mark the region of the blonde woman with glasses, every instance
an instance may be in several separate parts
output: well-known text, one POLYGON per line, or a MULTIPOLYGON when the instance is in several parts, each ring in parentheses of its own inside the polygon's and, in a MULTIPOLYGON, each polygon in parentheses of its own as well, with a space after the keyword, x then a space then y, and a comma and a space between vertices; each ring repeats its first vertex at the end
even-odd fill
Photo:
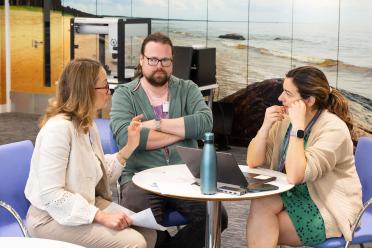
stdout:
POLYGON ((30 234, 35 237, 65 241, 87 247, 154 247, 156 239, 156 232, 149 229, 131 227, 132 221, 129 216, 122 212, 114 212, 106 209, 112 202, 109 184, 117 180, 128 159, 139 143, 141 116, 137 116, 133 118, 128 129, 128 142, 118 153, 104 156, 97 128, 94 123, 97 110, 104 108, 110 95, 105 71, 99 62, 89 59, 77 59, 70 62, 65 68, 59 81, 56 97, 50 102, 47 110, 40 123, 41 129, 36 140, 29 177, 26 185, 25 194, 31 205, 27 215, 27 224, 30 234))

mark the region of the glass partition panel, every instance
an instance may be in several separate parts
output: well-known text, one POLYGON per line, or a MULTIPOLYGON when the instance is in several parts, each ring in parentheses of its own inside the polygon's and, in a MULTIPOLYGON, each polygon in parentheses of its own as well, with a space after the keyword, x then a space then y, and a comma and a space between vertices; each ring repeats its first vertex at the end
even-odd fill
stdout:
POLYGON ((248 67, 248 83, 260 81, 265 79, 283 77, 290 68, 291 56, 291 48, 292 30, 291 19, 292 9, 291 0, 269 0, 265 1, 257 0, 250 0, 249 23, 249 44, 248 67))
POLYGON ((95 0, 97 8, 97 15, 108 16, 113 16, 120 17, 124 16, 127 17, 131 17, 133 13, 132 2, 134 0, 119 0, 121 1, 113 0, 95 0))
POLYGON ((206 21, 169 21, 169 31, 170 29, 169 35, 172 40, 173 44, 179 46, 191 46, 206 47, 206 21))
POLYGON ((168 35, 169 25, 169 21, 165 19, 159 20, 161 19, 154 20, 153 18, 151 24, 151 29, 152 33, 157 32, 161 32, 168 35))
POLYGON ((171 19, 188 20, 206 20, 207 14, 207 0, 191 0, 187 1, 183 0, 184 1, 181 0, 177 1, 169 1, 169 18, 171 19))
POLYGON ((242 88, 246 87, 247 83, 247 69, 248 61, 247 57, 248 27, 248 1, 235 1, 223 2, 215 0, 209 0, 208 5, 208 47, 216 47, 216 59, 217 81, 220 87, 215 92, 215 98, 220 99, 233 93, 242 88), (225 36, 231 34, 231 36, 225 36))
POLYGON ((184 38, 185 40, 184 45, 195 45, 196 44, 205 46, 206 41, 205 43, 207 24, 207 0, 193 0, 189 1, 169 1, 169 36, 172 40, 177 42, 177 45, 182 45, 184 38), (193 42, 190 44, 190 37, 193 42), (195 38, 197 39, 192 39, 191 37, 195 38), (204 37, 204 41, 200 41, 203 39, 204 37))
POLYGON ((69 8, 70 12, 72 12, 76 11, 76 15, 77 15, 81 16, 84 12, 89 14, 93 14, 96 15, 97 13, 97 3, 99 3, 95 0, 87 0, 83 1, 79 0, 63 0, 62 2, 61 0, 61 5, 69 8))
POLYGON ((157 19, 158 18, 167 20, 169 16, 168 15, 169 7, 168 2, 170 1, 162 0, 157 1, 139 0, 135 0, 133 1, 132 2, 132 12, 134 17, 138 17, 153 18, 157 19))
POLYGON ((292 67, 297 67, 305 65, 315 66, 322 70, 326 75, 331 86, 336 86, 338 38, 338 6, 339 0, 317 1, 295 0, 293 8, 293 44, 292 67))
POLYGON ((224 1, 218 0, 208 0, 208 20, 211 21, 247 21, 248 5, 249 1, 235 0, 224 1))
MULTIPOLYGON (((339 60, 338 77, 338 87, 360 95, 372 100, 372 39, 372 20, 371 16, 372 10, 372 2, 367 0, 351 1, 353 0, 343 0, 341 3, 341 14, 339 60)), ((371 102, 370 105, 370 109, 372 109, 371 102)))
POLYGON ((216 47, 216 75, 219 86, 218 90, 216 90, 216 98, 220 99, 235 92, 240 89, 246 87, 247 83, 247 67, 248 63, 247 56, 247 32, 248 22, 209 22, 208 37, 208 47, 216 47), (238 36, 243 36, 245 40, 222 38, 219 38, 219 36, 228 34, 230 33, 234 33, 238 36))
POLYGON ((127 23, 129 24, 125 24, 125 66, 127 70, 125 74, 126 74, 126 77, 133 77, 134 73, 133 69, 138 65, 141 46, 143 40, 147 37, 148 33, 148 25, 144 23, 127 23), (128 69, 131 69, 132 72, 129 72, 128 69), (131 74, 133 75, 128 75, 131 74))
POLYGON ((136 0, 131 3, 133 16, 137 17, 152 18, 151 23, 151 33, 157 32, 161 32, 167 34, 168 34, 169 28, 169 5, 167 0, 158 1, 136 0))

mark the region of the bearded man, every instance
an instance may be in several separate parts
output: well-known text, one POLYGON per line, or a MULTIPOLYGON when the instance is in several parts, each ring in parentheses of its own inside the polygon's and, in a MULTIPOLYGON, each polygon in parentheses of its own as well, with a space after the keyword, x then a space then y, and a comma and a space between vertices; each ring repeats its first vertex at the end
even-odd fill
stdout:
MULTIPOLYGON (((204 240, 206 221, 206 203, 202 202, 168 198, 145 191, 134 185, 131 179, 136 172, 155 167, 183 163, 175 148, 177 145, 197 148, 197 139, 201 139, 206 132, 210 132, 213 126, 212 113, 206 104, 196 84, 189 80, 182 80, 172 75, 173 65, 173 46, 171 40, 162 33, 154 33, 145 38, 142 44, 139 64, 137 68, 137 77, 132 81, 126 84, 118 86, 112 98, 111 121, 111 127, 118 146, 123 147, 127 142, 127 129, 132 117, 143 114, 143 119, 139 146, 127 160, 121 176, 121 185, 122 205, 136 212, 143 210, 150 207, 158 223, 162 223, 163 215, 166 208, 170 207, 177 210, 186 217, 189 223, 171 238, 168 233, 158 232, 158 238, 157 247, 191 247, 196 248, 204 246, 204 240)), ((225 210, 222 206, 221 229, 224 230, 227 226, 227 215, 225 210)))

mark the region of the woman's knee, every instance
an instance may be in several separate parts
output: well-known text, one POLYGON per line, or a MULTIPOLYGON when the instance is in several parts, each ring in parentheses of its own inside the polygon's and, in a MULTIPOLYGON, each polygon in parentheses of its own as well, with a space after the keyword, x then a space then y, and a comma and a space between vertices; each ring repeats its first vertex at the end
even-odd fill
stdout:
POLYGON ((147 242, 144 235, 143 235, 139 232, 137 230, 133 229, 129 228, 131 229, 126 229, 122 231, 121 232, 118 236, 117 234, 116 237, 120 240, 117 240, 118 245, 119 243, 118 247, 135 248, 147 248, 147 242))
POLYGON ((140 231, 140 232, 143 236, 146 242, 146 247, 151 248, 153 248, 155 246, 157 238, 157 233, 156 231, 152 229, 142 228, 140 231))
POLYGON ((128 245, 123 247, 133 247, 143 248, 141 247, 149 248, 153 248, 155 245, 157 237, 157 234, 155 230, 146 228, 138 227, 131 229, 132 233, 130 235, 131 239, 128 244, 128 240, 126 240, 127 244, 128 245))
POLYGON ((272 196, 270 196, 251 200, 250 210, 252 213, 252 211, 256 213, 273 213, 277 214, 278 213, 282 210, 283 206, 282 200, 281 200, 280 196, 276 195, 272 196))

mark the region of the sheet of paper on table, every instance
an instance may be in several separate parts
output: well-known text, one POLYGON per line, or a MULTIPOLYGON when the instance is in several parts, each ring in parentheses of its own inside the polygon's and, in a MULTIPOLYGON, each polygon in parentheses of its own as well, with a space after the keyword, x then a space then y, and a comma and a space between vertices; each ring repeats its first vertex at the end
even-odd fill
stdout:
POLYGON ((171 182, 157 182, 156 184, 161 194, 168 195, 166 194, 186 195, 192 193, 190 192, 200 193, 200 187, 194 184, 188 183, 190 184, 171 182))
POLYGON ((136 213, 124 207, 113 202, 108 206, 108 207, 104 209, 105 212, 114 213, 123 212, 130 216, 133 222, 133 225, 163 231, 167 230, 164 226, 158 224, 150 208, 144 210, 140 212, 136 213))

